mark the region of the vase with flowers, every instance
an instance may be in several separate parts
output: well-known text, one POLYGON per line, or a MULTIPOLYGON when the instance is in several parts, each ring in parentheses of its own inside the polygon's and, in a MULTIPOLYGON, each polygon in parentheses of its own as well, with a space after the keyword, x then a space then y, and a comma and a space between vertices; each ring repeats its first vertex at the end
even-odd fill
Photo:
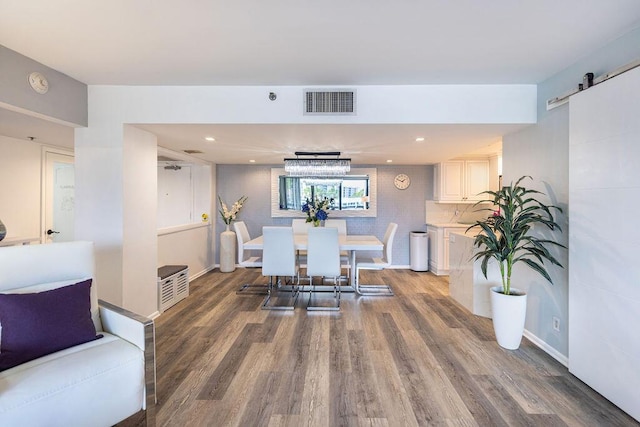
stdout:
POLYGON ((220 235, 220 272, 231 272, 235 270, 236 235, 235 232, 230 230, 230 225, 236 218, 247 199, 247 197, 243 196, 236 201, 229 209, 218 195, 220 206, 219 212, 226 227, 226 231, 223 231, 220 235))
POLYGON ((247 199, 246 195, 241 197, 232 205, 231 209, 228 209, 227 205, 223 201, 218 194, 218 198, 220 205, 219 211, 221 215, 223 221, 226 225, 227 231, 229 231, 230 224, 235 220, 237 216, 247 199))
POLYGON ((306 213, 307 217, 306 222, 312 222, 315 227, 319 227, 321 222, 327 219, 331 205, 332 205, 334 201, 333 197, 332 199, 325 197, 321 199, 316 198, 311 202, 308 198, 305 203, 302 207, 302 211, 306 213))

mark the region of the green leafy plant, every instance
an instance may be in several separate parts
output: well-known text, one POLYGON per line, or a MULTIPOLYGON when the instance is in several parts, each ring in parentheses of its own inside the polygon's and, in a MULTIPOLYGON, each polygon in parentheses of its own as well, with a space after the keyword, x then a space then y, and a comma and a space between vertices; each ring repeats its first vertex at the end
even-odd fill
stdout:
POLYGON ((466 230, 479 227, 483 230, 475 237, 474 245, 480 249, 473 257, 474 260, 482 260, 481 269, 486 279, 488 262, 492 257, 499 263, 503 286, 503 293, 507 295, 511 294, 511 278, 513 266, 518 262, 523 262, 551 283, 553 283, 544 265, 545 260, 555 265, 563 267, 549 251, 548 246, 566 247, 560 243, 547 239, 537 237, 531 234, 532 226, 541 225, 553 230, 557 229, 562 231, 560 227, 555 221, 552 211, 562 212, 562 208, 551 205, 546 205, 533 197, 538 194, 545 195, 538 191, 526 188, 520 184, 526 178, 533 179, 529 176, 523 176, 514 183, 504 187, 500 190, 482 192, 492 197, 475 203, 493 203, 497 210, 488 208, 483 210, 494 211, 486 220, 478 221, 466 230))

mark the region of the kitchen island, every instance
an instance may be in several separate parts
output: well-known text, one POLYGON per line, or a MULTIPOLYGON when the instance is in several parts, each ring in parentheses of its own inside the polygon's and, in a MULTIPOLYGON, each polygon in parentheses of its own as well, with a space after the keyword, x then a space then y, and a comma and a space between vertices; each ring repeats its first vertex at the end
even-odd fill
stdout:
POLYGON ((429 271, 438 276, 449 274, 449 237, 451 232, 459 232, 464 233, 470 224, 452 223, 443 223, 427 222, 427 230, 429 241, 429 271))
POLYGON ((485 278, 481 270, 481 261, 473 261, 472 257, 476 250, 473 245, 475 234, 472 229, 467 234, 452 231, 449 235, 449 284, 450 296, 474 314, 485 317, 492 318, 490 299, 490 288, 494 286, 501 286, 502 283, 498 266, 493 259, 489 262, 487 272, 488 278, 485 278))

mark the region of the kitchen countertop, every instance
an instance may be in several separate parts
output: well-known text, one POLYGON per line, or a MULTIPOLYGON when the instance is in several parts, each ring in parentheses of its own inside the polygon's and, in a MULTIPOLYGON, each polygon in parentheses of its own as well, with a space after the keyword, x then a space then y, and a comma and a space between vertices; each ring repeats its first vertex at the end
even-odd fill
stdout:
POLYGON ((473 229, 468 231, 464 230, 461 230, 451 231, 450 236, 453 235, 457 235, 471 239, 475 239, 475 237, 478 233, 478 229, 473 229))
POLYGON ((429 226, 447 228, 465 228, 465 229, 472 225, 473 224, 453 223, 433 223, 427 222, 426 225, 429 226))

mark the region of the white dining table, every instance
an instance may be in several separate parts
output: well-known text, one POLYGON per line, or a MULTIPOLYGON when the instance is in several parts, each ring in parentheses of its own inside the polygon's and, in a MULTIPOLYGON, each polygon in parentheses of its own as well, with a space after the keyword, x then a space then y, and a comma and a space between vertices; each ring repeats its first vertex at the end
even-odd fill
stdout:
MULTIPOLYGON (((356 265, 356 251, 382 251, 384 246, 382 242, 375 236, 371 235, 339 235, 339 250, 349 252, 351 272, 350 277, 350 286, 355 289, 356 265)), ((307 234, 294 234, 294 244, 296 250, 307 250, 308 240, 307 234)), ((259 236, 245 243, 244 250, 263 250, 263 237, 259 236)))

